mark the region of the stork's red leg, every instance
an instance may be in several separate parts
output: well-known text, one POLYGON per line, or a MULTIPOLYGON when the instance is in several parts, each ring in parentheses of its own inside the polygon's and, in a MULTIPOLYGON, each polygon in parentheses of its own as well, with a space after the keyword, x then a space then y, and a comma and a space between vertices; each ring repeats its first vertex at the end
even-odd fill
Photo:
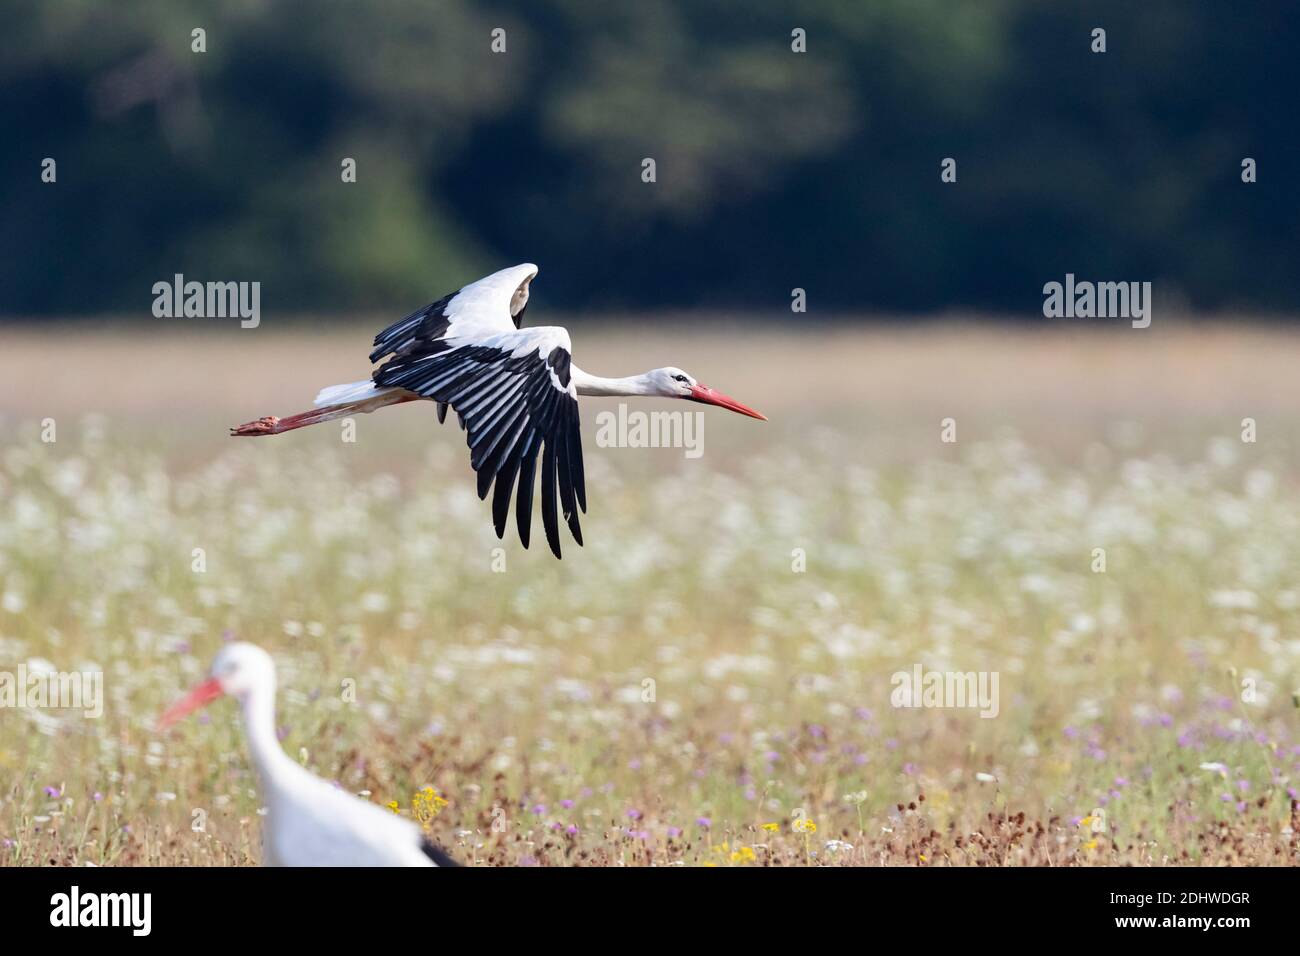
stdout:
POLYGON ((231 429, 231 436, 255 436, 272 435, 354 414, 367 413, 381 407, 416 400, 420 396, 395 393, 358 402, 322 407, 284 418, 267 416, 231 429))
POLYGON ((337 417, 339 413, 338 407, 316 409, 281 419, 276 416, 267 416, 231 429, 232 436, 257 436, 277 434, 337 417))

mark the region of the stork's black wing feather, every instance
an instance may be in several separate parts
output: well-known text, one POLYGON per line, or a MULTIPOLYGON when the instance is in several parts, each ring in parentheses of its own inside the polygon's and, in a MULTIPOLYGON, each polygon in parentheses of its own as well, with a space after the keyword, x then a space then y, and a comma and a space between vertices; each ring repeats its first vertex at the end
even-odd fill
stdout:
POLYGON ((373 374, 377 386, 407 389, 438 402, 440 412, 448 405, 455 410, 466 434, 479 497, 484 500, 495 482, 491 512, 498 537, 503 537, 517 477, 516 515, 521 542, 528 547, 535 474, 540 453, 542 519, 548 544, 558 559, 561 555, 557 500, 574 539, 582 545, 578 513, 586 508, 580 425, 576 395, 571 379, 571 355, 567 332, 557 328, 536 328, 492 336, 474 344, 457 345, 454 340, 438 340, 438 348, 422 346, 414 325, 404 330, 399 322, 382 345, 393 357, 373 374))
POLYGON ((461 865, 458 862, 438 846, 426 838, 422 838, 420 847, 425 856, 432 860, 437 867, 457 867, 461 865))
POLYGON ((374 348, 369 357, 372 363, 391 355, 402 357, 413 357, 432 354, 445 350, 448 346, 444 339, 449 331, 451 322, 448 312, 448 304, 458 293, 452 293, 410 314, 377 334, 374 340, 374 348))

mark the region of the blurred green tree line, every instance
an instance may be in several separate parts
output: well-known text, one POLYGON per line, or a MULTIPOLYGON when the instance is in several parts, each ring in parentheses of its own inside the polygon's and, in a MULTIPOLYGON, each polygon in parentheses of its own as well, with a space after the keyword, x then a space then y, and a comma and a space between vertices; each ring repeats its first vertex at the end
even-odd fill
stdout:
POLYGON ((0 3, 0 315, 149 314, 152 284, 178 273, 201 280, 260 280, 263 308, 285 312, 410 309, 491 270, 525 260, 542 265, 536 300, 558 309, 734 308, 787 315, 792 288, 805 288, 811 314, 980 308, 1028 318, 1041 314, 1042 285, 1072 272, 1086 278, 1154 281, 1158 294, 1198 308, 1292 311, 1299 292, 1296 114, 1300 6, 1284 2, 1043 3, 1038 0, 828 0, 744 4, 738 0, 536 0, 483 4, 460 0, 234 0, 230 2, 9 0, 0 3), (1241 182, 1243 158, 1258 162, 1258 183, 1241 182), (957 160, 957 182, 940 182, 943 158, 957 160), (1106 53, 1092 52, 1095 27, 1106 29, 1106 53), (56 182, 42 182, 43 159, 56 160, 56 182), (356 182, 343 182, 343 159, 356 160, 356 182), (791 49, 794 29, 806 32, 806 53, 791 49), (643 159, 655 159, 655 182, 643 181, 643 159))

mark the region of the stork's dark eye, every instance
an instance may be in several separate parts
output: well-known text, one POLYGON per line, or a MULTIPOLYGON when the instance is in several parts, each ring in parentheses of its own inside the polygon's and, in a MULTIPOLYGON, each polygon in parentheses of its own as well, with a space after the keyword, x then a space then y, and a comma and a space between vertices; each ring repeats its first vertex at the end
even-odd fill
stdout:
POLYGON ((689 382, 688 381, 687 377, 683 375, 673 375, 674 380, 680 382, 685 383, 689 382))

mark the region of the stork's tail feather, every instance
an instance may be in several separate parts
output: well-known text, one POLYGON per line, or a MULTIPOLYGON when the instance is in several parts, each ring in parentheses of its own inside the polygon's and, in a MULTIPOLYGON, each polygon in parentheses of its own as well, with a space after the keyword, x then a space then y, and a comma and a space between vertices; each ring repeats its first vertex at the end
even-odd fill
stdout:
POLYGON ((368 379, 354 382, 328 386, 320 390, 313 403, 317 408, 345 404, 356 403, 377 397, 389 390, 376 388, 372 380, 368 379))

